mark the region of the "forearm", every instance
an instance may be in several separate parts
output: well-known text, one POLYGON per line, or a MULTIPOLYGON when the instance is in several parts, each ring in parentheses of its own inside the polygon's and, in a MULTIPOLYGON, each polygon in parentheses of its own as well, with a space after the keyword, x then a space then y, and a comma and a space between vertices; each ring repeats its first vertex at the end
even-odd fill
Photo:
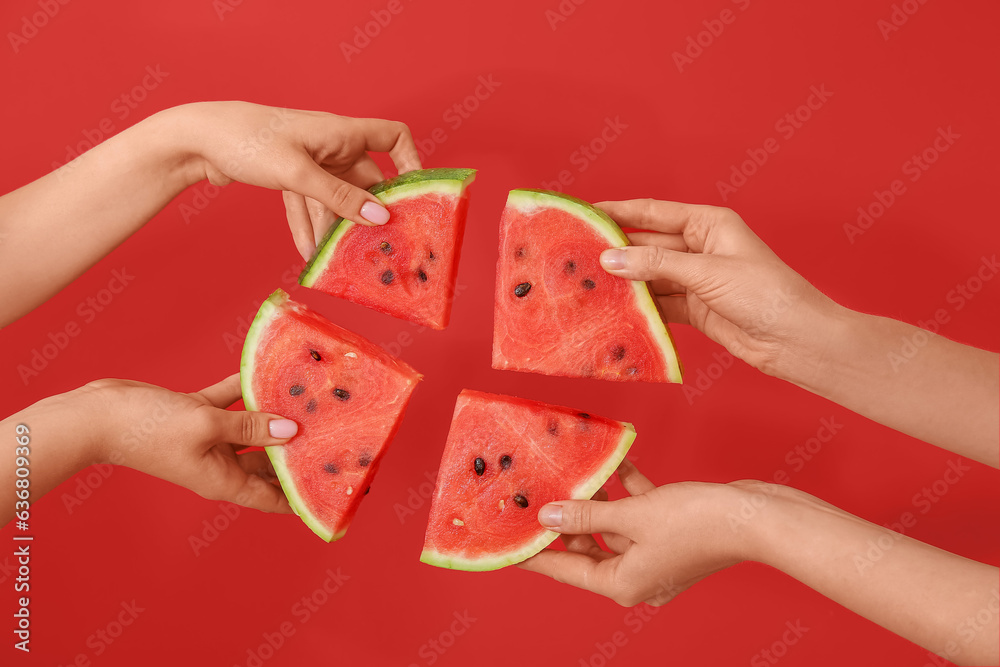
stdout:
POLYGON ((54 172, 0 198, 0 283, 6 295, 0 307, 0 326, 4 326, 26 314, 59 291, 136 231, 186 187, 204 178, 204 168, 189 147, 192 143, 186 108, 179 107, 155 115, 124 131, 54 172))
POLYGON ((754 527, 756 536, 751 558, 775 567, 858 614, 923 647, 960 664, 998 664, 998 611, 1000 607, 1000 582, 997 568, 960 557, 865 521, 798 491, 784 487, 772 487, 774 491, 754 527))
POLYGON ((821 349, 810 349, 806 342, 801 357, 782 371, 784 377, 851 410, 899 431, 997 468, 1000 458, 1000 411, 1000 358, 997 354, 963 345, 916 327, 894 320, 841 309, 824 336, 821 349))
POLYGON ((100 436, 97 432, 98 418, 95 413, 87 414, 82 407, 87 389, 83 388, 67 394, 46 398, 0 422, 0 493, 0 525, 5 525, 15 516, 15 509, 24 509, 25 505, 16 503, 26 500, 32 504, 62 482, 96 461, 100 436), (19 467, 26 469, 27 473, 16 474, 19 467), (24 498, 24 489, 29 491, 28 498, 24 498))

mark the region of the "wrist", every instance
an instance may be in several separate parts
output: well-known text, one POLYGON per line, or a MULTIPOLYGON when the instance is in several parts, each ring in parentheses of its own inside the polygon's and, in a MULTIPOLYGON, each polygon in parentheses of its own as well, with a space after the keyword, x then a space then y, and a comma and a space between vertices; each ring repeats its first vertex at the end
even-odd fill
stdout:
POLYGON ((818 395, 828 395, 830 386, 837 381, 837 377, 855 358, 852 342, 857 336, 857 330, 862 324, 863 315, 829 300, 822 307, 813 309, 812 313, 804 318, 807 324, 783 346, 781 354, 775 359, 773 366, 765 371, 770 375, 794 384, 818 395))
POLYGON ((781 517, 790 503, 794 504, 795 489, 781 485, 754 480, 738 480, 725 485, 731 492, 724 514, 722 523, 734 549, 742 561, 753 561, 775 566, 774 554, 782 549, 788 534, 781 517))
POLYGON ((47 441, 59 460, 67 478, 93 464, 104 462, 105 412, 97 403, 87 386, 66 393, 48 397, 39 401, 25 410, 21 419, 35 432, 45 432, 47 441))
POLYGON ((152 115, 144 121, 148 141, 152 146, 152 152, 167 170, 167 180, 175 182, 179 189, 184 189, 207 178, 207 162, 200 149, 204 143, 200 135, 202 128, 205 103, 195 103, 169 108, 152 115))

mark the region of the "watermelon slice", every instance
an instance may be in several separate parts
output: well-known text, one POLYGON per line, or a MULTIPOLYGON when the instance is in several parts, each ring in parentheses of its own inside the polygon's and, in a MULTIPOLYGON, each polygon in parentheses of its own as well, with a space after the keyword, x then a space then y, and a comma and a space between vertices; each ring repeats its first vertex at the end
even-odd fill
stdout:
POLYGON ((246 409, 271 412, 296 421, 300 430, 286 445, 265 448, 291 506, 314 532, 328 542, 342 538, 377 472, 386 449, 400 423, 412 391, 422 376, 366 339, 337 326, 306 307, 291 300, 280 288, 263 303, 247 334, 241 358, 241 384, 246 409))
POLYGON ((390 221, 384 226, 365 226, 340 218, 330 228, 299 278, 300 284, 368 307, 390 315, 436 329, 444 329, 449 321, 468 204, 468 186, 475 178, 474 169, 427 169, 409 172, 373 186, 369 191, 378 197, 390 212, 390 221))
POLYGON ((670 334, 647 284, 610 275, 601 268, 598 258, 604 249, 629 245, 627 237, 605 213, 578 198, 554 192, 520 189, 511 191, 501 220, 494 317, 493 368, 618 381, 682 382, 682 370, 670 334))
POLYGON ((549 545, 558 534, 543 528, 537 520, 538 509, 552 501, 590 498, 616 470, 636 436, 633 425, 566 408, 514 397, 464 390, 458 399, 437 478, 421 560, 434 566, 471 571, 493 570, 522 561, 549 545))

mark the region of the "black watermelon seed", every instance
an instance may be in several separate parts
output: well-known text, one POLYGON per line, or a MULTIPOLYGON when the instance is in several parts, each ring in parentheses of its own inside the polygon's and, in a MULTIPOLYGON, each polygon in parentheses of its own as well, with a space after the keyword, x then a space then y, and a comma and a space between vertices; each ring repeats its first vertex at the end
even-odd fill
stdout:
POLYGON ((530 282, 524 282, 519 284, 515 287, 514 292, 515 296, 519 297, 523 297, 528 294, 532 286, 530 282))
POLYGON ((364 495, 368 495, 369 491, 370 493, 370 486, 365 490, 364 495))
POLYGON ((514 495, 514 501, 519 507, 523 508, 527 508, 529 504, 528 499, 524 496, 520 494, 514 495))
POLYGON ((479 476, 483 475, 485 471, 485 461, 481 458, 477 457, 474 462, 474 469, 475 473, 479 476))
POLYGON ((291 396, 297 396, 301 395, 304 391, 304 386, 300 385, 294 385, 290 388, 289 392, 291 396))
POLYGON ((418 270, 417 274, 418 278, 421 282, 425 282, 429 279, 428 278, 426 274, 423 270, 418 270))
POLYGON ((624 357, 626 352, 624 346, 617 346, 612 351, 613 355, 616 360, 622 360, 624 357))
POLYGON ((432 261, 436 259, 434 254, 433 251, 430 251, 428 256, 429 260, 433 260, 432 261))
POLYGON ((325 472, 332 474, 336 474, 340 472, 338 468, 334 463, 325 463, 324 468, 325 472))
POLYGON ((391 284, 394 278, 394 274, 392 270, 387 270, 381 274, 381 282, 386 285, 391 284))
POLYGON ((511 457, 508 455, 503 455, 500 459, 500 465, 503 470, 506 470, 510 468, 512 461, 511 457))
POLYGON ((575 273, 576 267, 576 263, 571 260, 566 262, 564 269, 565 273, 569 275, 575 273))
POLYGON ((557 435, 559 428, 558 422, 553 420, 548 423, 547 431, 552 435, 557 435))
POLYGON ((582 281, 581 284, 586 290, 591 290, 595 288, 597 284, 593 280, 588 278, 582 281))
POLYGON ((379 248, 384 254, 388 255, 392 253, 392 248, 391 244, 386 241, 382 241, 379 248))
POLYGON ((333 393, 339 400, 344 401, 348 400, 350 397, 350 392, 344 389, 340 388, 334 388, 333 393))
POLYGON ((637 374, 636 373, 638 368, 634 367, 630 367, 626 369, 626 372, 631 375, 637 374))
POLYGON ((591 415, 587 413, 583 412, 578 413, 578 415, 584 419, 590 419, 591 415))
POLYGON ((524 247, 519 247, 515 252, 515 257, 518 258, 523 258, 526 254, 524 247))
POLYGON ((371 462, 371 456, 367 453, 363 453, 359 458, 358 462, 360 467, 367 467, 371 462))
POLYGON ((315 411, 317 406, 316 400, 314 399, 310 399, 306 406, 306 408, 307 412, 311 413, 315 411))
POLYGON ((314 350, 315 349, 310 349, 310 354, 314 360, 319 361, 321 360, 321 356, 318 351, 314 350))

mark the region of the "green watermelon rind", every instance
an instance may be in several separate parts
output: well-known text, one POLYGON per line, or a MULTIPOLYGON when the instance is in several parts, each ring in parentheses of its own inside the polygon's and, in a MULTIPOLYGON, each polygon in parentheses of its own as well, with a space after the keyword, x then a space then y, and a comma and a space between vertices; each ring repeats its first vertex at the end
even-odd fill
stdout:
MULTIPOLYGON (((433 566, 450 569, 466 571, 491 571, 519 563, 539 553, 555 540, 559 533, 547 530, 530 543, 514 551, 494 557, 474 558, 464 558, 440 553, 432 549, 423 549, 419 561, 433 566)), ((615 449, 599 470, 576 487, 567 499, 582 500, 590 499, 614 473, 627 454, 636 437, 634 426, 627 422, 618 422, 624 430, 615 449)))
MULTIPOLYGON (((415 170, 381 182, 369 188, 369 192, 378 197, 386 206, 402 199, 430 193, 453 194, 460 197, 464 191, 475 179, 476 170, 465 168, 434 168, 430 169, 415 170)), ((299 284, 305 287, 313 287, 327 268, 334 255, 338 243, 356 223, 341 217, 335 220, 318 245, 316 250, 304 268, 299 278, 299 284)))
MULTIPOLYGON (((255 363, 255 354, 263 334, 273 319, 280 316, 283 305, 289 301, 289 296, 283 289, 278 289, 263 302, 248 331, 242 351, 240 366, 241 389, 245 406, 248 411, 258 411, 259 407, 252 385, 255 363)), ((311 530, 327 542, 333 542, 344 536, 347 528, 334 535, 313 515, 308 511, 306 504, 299 494, 285 460, 284 446, 271 446, 264 449, 270 460, 291 508, 311 530)))
MULTIPOLYGON (((629 239, 613 219, 604 212, 591 204, 579 198, 559 192, 536 189, 516 189, 509 192, 507 204, 523 211, 541 207, 557 208, 569 214, 587 221, 614 247, 621 247, 630 245, 629 239)), ((649 324, 649 329, 655 340, 668 370, 668 379, 674 383, 683 383, 683 369, 671 334, 664 322, 659 308, 647 283, 643 281, 631 281, 637 305, 649 324)))

